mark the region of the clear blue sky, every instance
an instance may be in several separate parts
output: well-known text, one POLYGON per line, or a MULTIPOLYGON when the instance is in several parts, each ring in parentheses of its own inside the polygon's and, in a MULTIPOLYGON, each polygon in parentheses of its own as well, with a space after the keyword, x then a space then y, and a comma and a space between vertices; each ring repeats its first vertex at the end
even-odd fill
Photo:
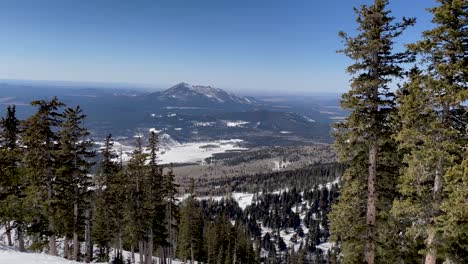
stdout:
MULTIPOLYGON (((307 91, 340 92, 346 90, 349 77, 344 72, 349 61, 342 55, 334 52, 343 47, 337 34, 341 30, 352 33, 356 27, 353 6, 372 2, 351 0, 147 0, 0 0, 0 79, 21 79, 79 81, 149 84, 162 88, 183 81, 196 84, 209 85, 239 91, 252 91, 287 90, 291 92, 307 91)), ((410 42, 419 37, 421 31, 430 28, 430 15, 424 9, 434 5, 434 0, 392 0, 390 6, 395 17, 413 16, 418 18, 418 25, 406 33, 401 41, 410 42)))

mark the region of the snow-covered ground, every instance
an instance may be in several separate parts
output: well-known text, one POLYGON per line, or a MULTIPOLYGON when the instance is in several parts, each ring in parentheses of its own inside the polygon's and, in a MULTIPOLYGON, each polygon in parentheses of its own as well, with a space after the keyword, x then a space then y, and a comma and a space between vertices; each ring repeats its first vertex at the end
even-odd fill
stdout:
POLYGON ((223 140, 203 142, 194 142, 186 143, 174 146, 167 150, 161 151, 159 155, 160 162, 163 164, 174 163, 182 163, 201 162, 207 158, 211 157, 217 153, 223 153, 228 151, 239 150, 245 150, 247 149, 239 146, 239 144, 244 140, 236 139, 232 139, 228 140, 223 140))
MULTIPOLYGON (((0 244, 0 263, 3 264, 73 264, 84 263, 65 259, 61 257, 55 256, 51 256, 45 253, 19 252, 15 247, 11 247, 0 244)), ((131 259, 131 253, 128 251, 123 251, 123 256, 124 260, 131 259)), ((136 263, 139 263, 139 257, 138 253, 135 253, 135 257, 136 263)), ((172 260, 172 264, 182 264, 183 262, 172 260)), ((154 257, 155 263, 160 263, 158 257, 154 257)), ((113 252, 111 252, 111 259, 113 255, 113 252)), ((94 263, 97 264, 106 264, 104 263, 94 263)))
POLYGON ((271 170, 276 171, 278 171, 283 169, 287 167, 292 164, 290 161, 277 160, 273 160, 273 169, 271 170))
POLYGON ((194 121, 191 123, 195 126, 203 127, 212 126, 216 125, 216 122, 202 122, 194 121))
MULTIPOLYGON (((240 139, 234 139, 210 141, 196 142, 180 143, 174 140, 168 134, 160 134, 160 140, 162 145, 158 154, 160 164, 179 163, 202 163, 207 158, 209 158, 218 153, 224 153, 230 151, 237 151, 246 150, 248 149, 240 146, 240 144, 244 141, 240 139)), ((114 151, 120 156, 115 160, 120 161, 120 159, 125 162, 129 160, 134 149, 134 146, 128 146, 116 141, 113 146, 114 151)), ((95 142, 102 148, 105 143, 102 142, 95 142)), ((152 129, 152 131, 159 132, 152 129)))
POLYGON ((239 120, 237 121, 225 121, 226 126, 229 127, 241 127, 246 124, 249 124, 250 122, 239 120))
MULTIPOLYGON (((227 196, 208 196, 196 197, 196 199, 201 200, 206 200, 221 201, 224 197, 224 199, 231 198, 237 202, 239 206, 242 210, 245 210, 247 206, 252 205, 253 201, 254 194, 250 193, 248 193, 234 192, 227 196)), ((189 193, 184 195, 177 198, 180 203, 189 197, 189 193)))
POLYGON ((0 243, 0 263, 5 264, 76 264, 81 262, 70 261, 61 257, 51 256, 44 253, 30 253, 20 252, 15 248, 6 246, 0 243))

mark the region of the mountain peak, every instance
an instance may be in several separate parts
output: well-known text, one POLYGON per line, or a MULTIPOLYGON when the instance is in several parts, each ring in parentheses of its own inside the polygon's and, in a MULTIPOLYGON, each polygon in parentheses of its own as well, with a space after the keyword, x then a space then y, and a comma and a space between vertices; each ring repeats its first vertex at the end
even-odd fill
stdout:
POLYGON ((192 85, 184 82, 181 82, 162 92, 161 93, 161 99, 165 99, 188 102, 193 101, 204 101, 207 103, 216 103, 239 104, 254 104, 257 103, 253 100, 235 95, 224 90, 219 88, 215 88, 211 86, 196 85, 192 85))

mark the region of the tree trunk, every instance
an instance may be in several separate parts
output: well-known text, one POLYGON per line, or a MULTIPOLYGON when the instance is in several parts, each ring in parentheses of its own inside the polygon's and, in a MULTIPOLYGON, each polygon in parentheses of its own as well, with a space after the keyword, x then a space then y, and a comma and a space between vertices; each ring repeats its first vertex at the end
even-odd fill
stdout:
POLYGON ((131 262, 134 263, 135 263, 135 251, 133 243, 131 246, 131 262))
POLYGON ((70 251, 69 245, 69 241, 68 237, 65 237, 64 242, 64 258, 68 259, 70 258, 70 254, 69 249, 70 251))
POLYGON ((6 221, 5 224, 6 233, 8 246, 13 246, 11 235, 11 226, 9 221, 6 221))
POLYGON ((32 245, 36 246, 34 248, 34 252, 38 252, 38 247, 36 247, 37 243, 39 243, 39 235, 36 233, 35 232, 32 236, 32 245))
POLYGON ((428 250, 427 254, 426 252, 425 260, 424 264, 436 264, 437 254, 437 250, 433 245, 435 241, 435 230, 430 229, 429 234, 426 244, 426 247, 428 250))
MULTIPOLYGON (((54 209, 50 203, 49 203, 48 207, 49 219, 49 231, 53 233, 49 237, 49 254, 55 256, 57 256, 57 252, 56 239, 54 232, 54 209)), ((53 192, 52 185, 53 178, 52 174, 52 170, 50 166, 48 166, 46 170, 47 190, 47 198, 48 202, 52 202, 52 196, 53 192)), ((49 150, 51 149, 50 144, 50 140, 48 140, 47 143, 48 150, 46 154, 48 162, 49 161, 51 160, 51 155, 49 150)))
POLYGON ((149 234, 147 249, 147 258, 146 260, 147 264, 152 264, 153 254, 153 231, 151 230, 150 229, 149 234))
MULTIPOLYGON (((432 209, 431 216, 431 221, 440 214, 441 193, 443 186, 443 176, 442 161, 440 157, 437 164, 437 168, 435 172, 434 184, 433 193, 432 209)), ((431 222, 428 231, 428 237, 426 241, 426 247, 427 251, 425 260, 425 264, 435 264, 437 257, 437 249, 435 245, 437 242, 437 232, 432 226, 431 222)))
POLYGON ((237 242, 235 239, 234 243, 234 247, 233 258, 233 262, 231 263, 236 264, 237 259, 236 261, 236 259, 237 255, 236 257, 237 253, 237 242))
POLYGON ((93 247, 91 239, 91 232, 90 209, 87 208, 85 211, 85 244, 86 248, 85 261, 86 263, 90 263, 93 257, 93 247))
POLYGON ((376 217, 376 202, 377 198, 376 189, 377 163, 377 145, 370 146, 369 155, 369 164, 368 187, 368 194, 366 224, 367 222, 367 244, 365 250, 365 255, 366 263, 370 264, 374 264, 375 254, 375 237, 374 237, 376 217))
POLYGON ((191 264, 195 263, 194 262, 194 256, 193 247, 193 243, 192 240, 190 244, 191 258, 191 264))
POLYGON ((19 245, 18 245, 20 253, 21 252, 25 252, 25 246, 24 237, 24 233, 22 227, 22 223, 20 224, 18 224, 18 230, 17 228, 18 236, 18 241, 19 245))
POLYGON ((74 260, 78 260, 79 247, 78 240, 77 228, 78 224, 78 209, 77 194, 78 190, 76 189, 79 187, 75 186, 75 190, 74 205, 74 223, 73 242, 73 258, 74 260))
POLYGON ((78 258, 80 246, 78 239, 78 235, 75 230, 73 237, 73 259, 77 261, 79 260, 78 258))
POLYGON ((57 254, 56 239, 55 235, 51 235, 50 237, 49 235, 49 254, 53 256, 57 256, 57 254))
POLYGON ((144 264, 144 253, 145 255, 144 251, 145 253, 144 248, 143 241, 139 241, 139 258, 140 264, 144 264))

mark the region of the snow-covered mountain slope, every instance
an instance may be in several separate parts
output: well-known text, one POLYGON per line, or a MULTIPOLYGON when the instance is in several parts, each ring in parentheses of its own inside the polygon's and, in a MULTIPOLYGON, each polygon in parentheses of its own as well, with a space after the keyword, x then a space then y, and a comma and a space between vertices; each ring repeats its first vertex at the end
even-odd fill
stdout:
POLYGON ((175 103, 189 103, 193 105, 211 107, 210 103, 218 104, 235 105, 239 104, 244 105, 254 105, 258 103, 255 99, 234 95, 234 94, 221 89, 208 86, 193 85, 185 83, 180 83, 162 92, 153 93, 150 97, 156 97, 159 101, 163 101, 175 103))
MULTIPOLYGON (((45 253, 41 253, 19 252, 16 247, 11 247, 0 244, 0 263, 3 264, 73 264, 84 263, 70 260, 57 256, 51 256, 45 253)), ((131 259, 131 253, 128 251, 124 251, 123 254, 124 260, 131 259)), ((172 260, 172 264, 182 264, 182 262, 176 260, 172 260)), ((155 263, 160 263, 159 259, 155 256, 154 259, 155 263)), ((139 259, 138 253, 135 253, 135 259, 139 259)), ((98 263, 92 262, 95 264, 106 264, 104 263, 98 263)), ((113 255, 113 251, 111 251, 111 259, 113 255)))
POLYGON ((16 248, 7 246, 0 244, 0 263, 5 264, 77 264, 81 262, 72 261, 65 259, 61 257, 51 256, 44 253, 35 253, 19 252, 16 248))

